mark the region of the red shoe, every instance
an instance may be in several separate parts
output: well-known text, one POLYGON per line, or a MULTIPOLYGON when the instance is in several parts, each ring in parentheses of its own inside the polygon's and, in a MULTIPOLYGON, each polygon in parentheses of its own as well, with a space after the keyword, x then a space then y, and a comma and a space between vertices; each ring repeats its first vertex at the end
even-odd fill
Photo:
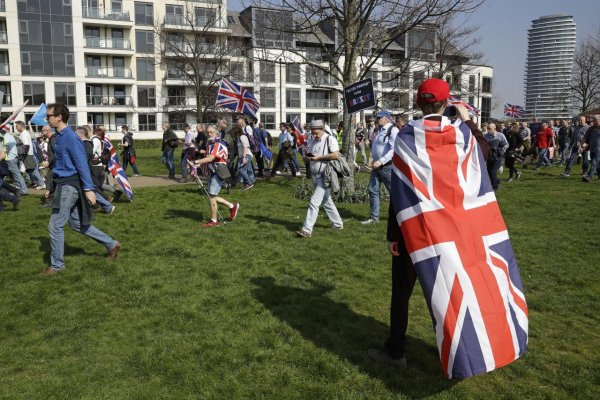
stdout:
POLYGON ((221 224, 217 221, 212 221, 212 220, 206 223, 204 223, 200 226, 207 228, 215 227, 220 225, 221 224))
POLYGON ((234 207, 230 209, 230 220, 233 221, 236 217, 239 210, 239 203, 234 203, 233 206, 234 207))

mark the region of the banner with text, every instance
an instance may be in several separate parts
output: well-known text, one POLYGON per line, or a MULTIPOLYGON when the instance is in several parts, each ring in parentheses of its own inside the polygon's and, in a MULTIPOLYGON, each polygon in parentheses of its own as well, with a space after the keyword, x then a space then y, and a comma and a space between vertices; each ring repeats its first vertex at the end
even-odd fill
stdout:
POLYGON ((362 110, 370 108, 375 106, 375 99, 372 78, 368 78, 350 85, 344 88, 344 103, 349 114, 353 114, 362 110))

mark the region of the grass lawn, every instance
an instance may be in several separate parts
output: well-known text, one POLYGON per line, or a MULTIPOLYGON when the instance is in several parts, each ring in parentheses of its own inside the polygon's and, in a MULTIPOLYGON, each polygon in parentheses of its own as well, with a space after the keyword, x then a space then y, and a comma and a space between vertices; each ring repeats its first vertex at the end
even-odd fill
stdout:
MULTIPOLYGON (((237 221, 209 230, 198 227, 210 215, 206 200, 192 184, 138 189, 134 204, 119 203, 114 216, 97 215, 95 224, 124 244, 117 260, 107 263, 104 248, 66 228, 66 271, 44 279, 36 275, 49 263, 48 210, 38 207, 38 198, 25 197, 21 211, 0 213, 2 248, 2 274, 0 280, 0 399, 403 399, 407 398, 470 399, 600 399, 600 276, 599 235, 600 183, 582 184, 578 178, 560 179, 558 168, 537 172, 525 170, 520 181, 502 186, 498 196, 522 273, 530 314, 529 350, 524 357, 509 366, 478 377, 452 382, 443 377, 430 318, 421 290, 416 287, 412 298, 409 331, 408 369, 399 371, 373 364, 366 357, 366 348, 383 344, 389 326, 390 262, 385 243, 385 222, 365 227, 358 222, 368 217, 368 205, 337 204, 346 224, 343 231, 332 231, 322 212, 311 239, 296 239, 294 232, 303 221, 308 203, 293 199, 294 185, 301 181, 281 178, 259 183, 250 191, 233 190, 227 198, 242 203, 237 221)), ((167 174, 155 150, 139 150, 139 165, 143 175, 167 174)))

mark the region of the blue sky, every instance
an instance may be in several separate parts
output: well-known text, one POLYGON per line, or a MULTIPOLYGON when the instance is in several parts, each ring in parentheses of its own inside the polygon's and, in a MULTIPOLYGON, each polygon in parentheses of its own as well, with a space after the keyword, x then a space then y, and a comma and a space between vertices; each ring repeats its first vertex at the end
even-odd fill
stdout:
MULTIPOLYGON (((531 26, 531 21, 545 15, 558 14, 573 15, 577 28, 577 38, 578 42, 585 36, 592 33, 600 23, 600 8, 597 0, 487 0, 473 15, 470 19, 472 23, 480 26, 478 35, 482 39, 478 49, 484 54, 482 62, 494 68, 493 101, 495 108, 491 114, 495 117, 502 116, 504 103, 508 102, 513 104, 524 105, 523 84, 525 62, 527 47, 527 29, 531 26)), ((249 1, 235 0, 228 0, 228 8, 241 10, 243 2, 248 5, 249 1)))

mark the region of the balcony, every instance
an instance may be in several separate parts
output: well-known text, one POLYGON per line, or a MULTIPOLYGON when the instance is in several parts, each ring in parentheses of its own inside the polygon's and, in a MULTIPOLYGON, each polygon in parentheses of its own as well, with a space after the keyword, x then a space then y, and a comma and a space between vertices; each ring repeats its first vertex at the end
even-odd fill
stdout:
POLYGON ((115 107, 134 107, 133 98, 130 96, 124 96, 92 95, 87 95, 86 97, 87 105, 90 106, 115 107))
POLYGON ((192 44, 188 43, 178 42, 165 42, 164 52, 177 55, 183 54, 182 53, 190 55, 215 55, 220 54, 225 52, 225 50, 222 46, 215 44, 205 43, 201 43, 197 44, 195 48, 192 44))
POLYGON ((319 86, 334 86, 337 84, 332 82, 335 80, 331 77, 326 75, 322 75, 320 76, 307 76, 306 79, 306 84, 308 85, 319 86))
POLYGON ((399 59, 386 58, 382 58, 382 65, 385 66, 390 66, 397 67, 402 66, 403 60, 399 59))
POLYGON ((338 101, 334 99, 311 99, 307 98, 306 101, 306 107, 312 109, 316 109, 333 108, 337 109, 338 107, 338 101))
POLYGON ((86 77, 95 78, 121 78, 132 79, 132 73, 131 69, 127 68, 115 67, 104 67, 88 66, 87 69, 86 77))
POLYGON ((97 19, 117 21, 127 22, 131 22, 129 11, 123 10, 112 10, 100 8, 90 7, 83 7, 83 18, 97 19))
POLYGON ((189 98, 185 96, 168 96, 164 101, 164 105, 167 107, 195 107, 196 105, 196 99, 194 98, 189 98))
POLYGON ((121 50, 131 50, 131 42, 127 39, 113 38, 87 37, 85 37, 85 47, 88 48, 108 49, 121 50))
POLYGON ((9 68, 9 64, 7 63, 0 63, 0 75, 9 75, 10 73, 9 68))

